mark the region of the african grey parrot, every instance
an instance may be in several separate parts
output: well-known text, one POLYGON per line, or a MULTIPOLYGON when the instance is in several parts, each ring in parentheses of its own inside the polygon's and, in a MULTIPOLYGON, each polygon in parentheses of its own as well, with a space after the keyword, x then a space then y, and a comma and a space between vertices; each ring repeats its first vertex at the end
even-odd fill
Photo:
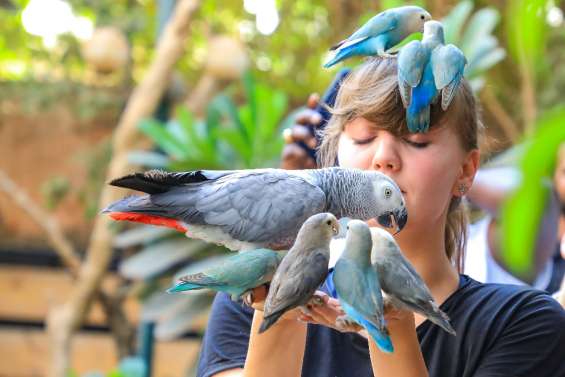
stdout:
POLYGON ((337 218, 346 217, 368 220, 374 218, 385 227, 396 226, 397 232, 403 228, 407 220, 407 213, 401 191, 393 180, 380 172, 341 168, 325 168, 324 169, 298 170, 266 169, 225 171, 210 171, 204 170, 179 173, 169 173, 157 170, 129 175, 112 181, 111 185, 142 191, 150 195, 127 197, 110 205, 103 211, 116 220, 127 220, 167 226, 182 231, 189 237, 224 245, 232 250, 248 250, 263 248, 288 250, 292 245, 302 223, 313 214, 331 211, 337 218))
POLYGON ((294 308, 307 304, 316 290, 324 281, 328 273, 328 266, 330 255, 329 245, 332 237, 339 233, 339 224, 335 216, 330 213, 319 213, 308 218, 299 230, 295 243, 284 258, 276 271, 271 283, 264 307, 264 317, 258 333, 266 331, 271 326, 286 312, 294 308))

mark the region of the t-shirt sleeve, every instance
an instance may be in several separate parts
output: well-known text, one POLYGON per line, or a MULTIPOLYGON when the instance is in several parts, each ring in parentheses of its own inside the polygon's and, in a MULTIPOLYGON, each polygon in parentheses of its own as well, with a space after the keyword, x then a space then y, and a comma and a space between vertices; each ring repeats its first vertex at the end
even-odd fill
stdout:
POLYGON ((208 377, 225 370, 237 368, 243 368, 247 353, 251 326, 253 314, 253 309, 247 307, 240 302, 233 302, 228 294, 222 293, 218 293, 214 300, 201 347, 197 370, 197 377, 208 377))
POLYGON ((524 376, 549 377, 565 377, 565 312, 557 302, 547 295, 539 293, 524 302, 514 316, 499 338, 486 353, 476 372, 473 377, 524 376))

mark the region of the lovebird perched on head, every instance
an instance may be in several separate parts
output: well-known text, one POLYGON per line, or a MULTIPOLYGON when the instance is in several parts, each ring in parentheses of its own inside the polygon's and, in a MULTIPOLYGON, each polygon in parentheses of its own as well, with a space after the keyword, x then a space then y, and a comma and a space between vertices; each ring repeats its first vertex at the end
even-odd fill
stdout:
POLYGON ((228 258, 221 264, 210 268, 201 272, 181 277, 177 283, 167 291, 170 293, 208 288, 213 290, 225 292, 231 295, 234 301, 250 291, 254 288, 264 284, 270 282, 283 257, 286 253, 282 251, 278 252, 268 249, 257 249, 236 254, 228 258))
POLYGON ((429 21, 424 24, 424 33, 422 41, 412 41, 401 49, 398 56, 398 83, 401 96, 406 112, 407 125, 410 132, 427 132, 430 125, 430 105, 435 103, 441 90, 441 107, 445 111, 449 105, 463 76, 466 60, 462 52, 452 44, 444 46, 444 36, 442 23, 435 21, 429 21))
POLYGON ((371 264, 370 257, 372 245, 371 233, 367 224, 359 220, 351 220, 348 224, 348 228, 344 250, 334 268, 333 282, 342 308, 346 314, 346 318, 339 317, 337 322, 352 320, 365 328, 378 347, 384 352, 389 353, 393 352, 393 346, 387 330, 384 315, 383 299, 377 271, 371 264))
POLYGON ((171 227, 183 232, 189 237, 223 245, 234 250, 251 250, 259 248, 267 248, 275 250, 287 250, 292 246, 302 223, 315 213, 330 212, 339 218, 344 217, 367 219, 375 218, 384 227, 396 226, 396 230, 400 231, 408 219, 401 191, 393 180, 380 172, 340 168, 326 168, 307 170, 259 169, 253 170, 217 171, 204 170, 181 173, 170 173, 159 171, 132 174, 112 181, 111 185, 143 191, 149 195, 127 197, 108 206, 104 211, 117 220, 127 220, 171 227))
POLYGON ((339 233, 339 224, 335 216, 330 213, 321 213, 311 216, 301 227, 295 243, 283 259, 272 280, 264 307, 264 317, 258 333, 264 332, 276 322, 285 312, 308 303, 317 289, 324 281, 328 273, 328 266, 330 255, 329 245, 332 237, 339 233))
POLYGON ((425 10, 417 6, 403 6, 389 9, 378 14, 372 18, 348 38, 333 46, 330 50, 335 50, 335 55, 331 60, 324 64, 324 68, 328 68, 349 57, 354 56, 371 56, 375 55, 386 56, 386 51, 398 44, 411 34, 418 32, 422 32, 424 23, 431 19, 431 15, 425 10))
POLYGON ((406 309, 420 314, 441 327, 450 334, 455 335, 455 331, 451 325, 448 317, 437 305, 425 283, 413 267, 402 254, 398 245, 392 236, 384 230, 379 228, 371 228, 372 243, 371 262, 377 272, 381 289, 385 292, 387 299, 396 307, 400 309, 406 309))

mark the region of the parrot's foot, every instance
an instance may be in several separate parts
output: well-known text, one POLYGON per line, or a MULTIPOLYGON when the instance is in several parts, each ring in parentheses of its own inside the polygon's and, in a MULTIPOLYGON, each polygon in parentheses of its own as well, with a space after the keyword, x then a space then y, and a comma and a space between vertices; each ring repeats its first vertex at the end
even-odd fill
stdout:
POLYGON ((357 332, 363 329, 363 327, 358 324, 352 319, 346 315, 343 315, 336 318, 335 323, 336 329, 337 329, 342 332, 357 332))
POLYGON ((382 53, 378 55, 381 57, 386 58, 397 58, 398 54, 399 53, 382 53))
POLYGON ((325 301, 323 296, 315 293, 316 294, 313 294, 308 303, 308 305, 319 307, 323 306, 325 305, 325 301))
POLYGON ((244 304, 250 307, 252 307, 254 301, 254 297, 253 292, 254 291, 250 290, 246 292, 245 292, 242 296, 244 304))

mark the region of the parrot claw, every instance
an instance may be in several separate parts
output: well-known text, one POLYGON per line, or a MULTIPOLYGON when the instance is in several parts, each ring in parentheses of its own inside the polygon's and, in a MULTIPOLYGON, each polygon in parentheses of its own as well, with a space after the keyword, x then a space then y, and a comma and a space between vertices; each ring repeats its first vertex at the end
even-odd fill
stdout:
POLYGON ((314 294, 309 301, 308 304, 314 306, 320 307, 325 305, 325 302, 323 296, 316 294, 314 294))
POLYGON ((253 296, 253 292, 251 291, 247 291, 249 292, 244 293, 243 297, 243 301, 247 306, 252 307, 254 297, 253 296))
POLYGON ((356 329, 353 331, 358 331, 362 329, 363 328, 359 325, 349 317, 347 315, 343 315, 338 317, 337 317, 335 321, 335 325, 338 330, 342 332, 349 332, 353 330, 351 329, 356 329))

